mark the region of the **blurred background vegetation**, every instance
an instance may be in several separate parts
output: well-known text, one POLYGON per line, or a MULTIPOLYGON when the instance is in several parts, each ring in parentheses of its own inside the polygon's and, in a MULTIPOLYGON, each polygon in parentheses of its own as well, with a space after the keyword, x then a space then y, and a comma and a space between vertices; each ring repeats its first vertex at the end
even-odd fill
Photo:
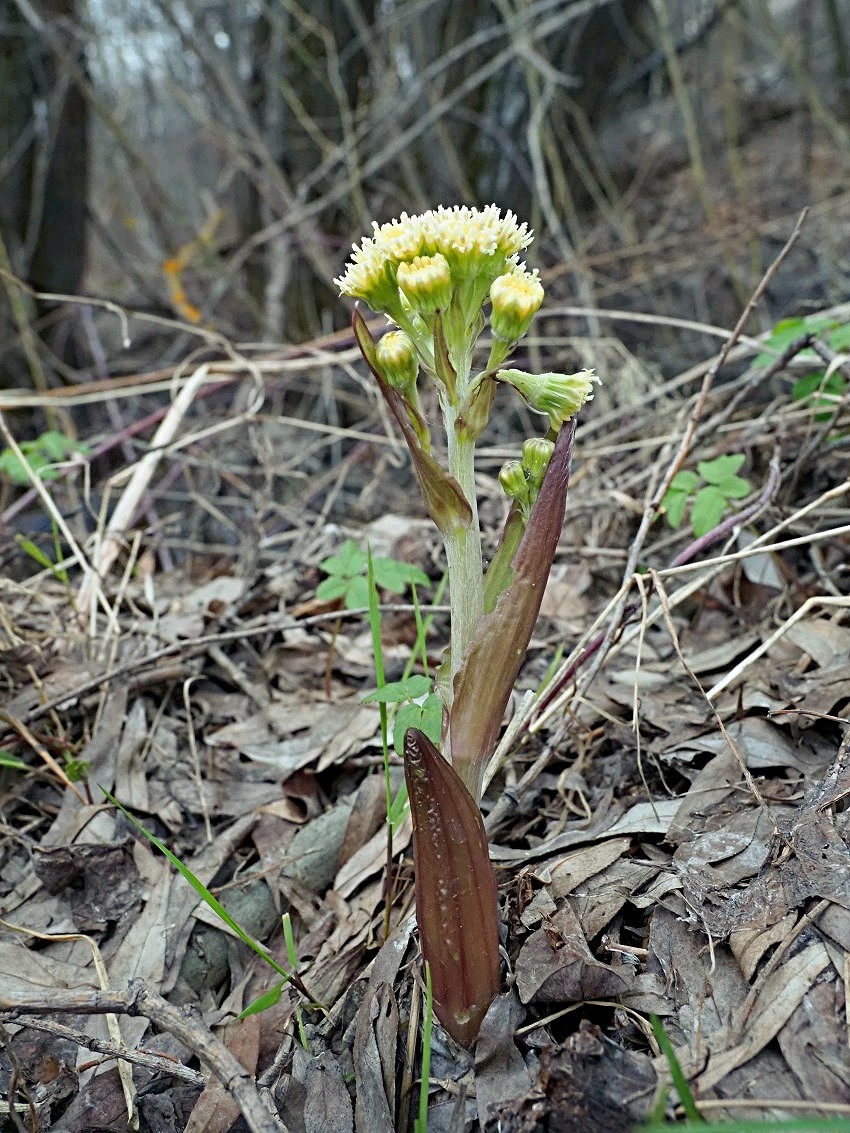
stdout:
MULTIPOLYGON (((123 350, 119 323, 105 312, 37 297, 33 292, 97 296, 137 310, 210 327, 236 341, 302 342, 343 327, 347 316, 332 284, 352 243, 377 220, 443 203, 498 203, 532 222, 538 236, 531 257, 548 281, 549 302, 653 312, 729 325, 805 205, 813 210, 802 240, 761 310, 765 325, 805 302, 824 305, 847 297, 850 269, 847 175, 850 158, 850 4, 845 0, 387 0, 258 0, 238 5, 206 0, 0 0, 0 229, 7 259, 2 323, 0 388, 28 386, 34 381, 32 358, 20 350, 21 318, 36 329, 44 381, 51 385, 142 366, 167 365, 186 352, 190 339, 146 323, 123 350), (17 289, 8 272, 34 290, 17 289)), ((623 326, 619 337, 663 363, 672 343, 623 326)), ((571 323, 577 334, 611 333, 592 313, 571 323)))
MULTIPOLYGON (((651 412, 660 423, 681 404, 655 401, 661 378, 686 398, 700 372, 807 207, 802 235, 771 281, 746 330, 752 334, 846 300, 850 291, 850 0, 374 0, 253 0, 239 5, 210 0, 0 0, 0 408, 18 441, 37 446, 42 436, 67 438, 66 453, 78 461, 50 490, 83 539, 113 506, 117 486, 149 445, 176 391, 198 362, 231 363, 229 385, 202 388, 133 525, 144 525, 166 570, 190 555, 269 560, 300 538, 304 557, 328 552, 310 542, 326 523, 365 522, 394 508, 405 515, 415 497, 406 466, 352 350, 347 307, 333 286, 352 246, 377 221, 440 204, 497 202, 534 226, 529 264, 540 268, 548 296, 517 364, 569 371, 592 365, 604 379, 587 419, 651 412)), ((0 468, 0 535, 23 530, 53 538, 31 487, 0 468)), ((536 424, 506 398, 482 445, 482 474, 494 471, 536 424)))

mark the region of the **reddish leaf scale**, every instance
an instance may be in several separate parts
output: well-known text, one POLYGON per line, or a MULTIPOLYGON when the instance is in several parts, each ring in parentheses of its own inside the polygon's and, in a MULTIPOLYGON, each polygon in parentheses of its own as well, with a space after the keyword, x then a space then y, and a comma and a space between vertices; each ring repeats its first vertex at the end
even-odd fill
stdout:
POLYGON ((475 1040, 483 1017, 500 987, 497 888, 482 817, 477 805, 458 775, 422 731, 411 728, 405 734, 405 774, 413 823, 413 844, 417 917, 423 956, 430 966, 435 1015, 456 1041, 468 1048, 475 1040))

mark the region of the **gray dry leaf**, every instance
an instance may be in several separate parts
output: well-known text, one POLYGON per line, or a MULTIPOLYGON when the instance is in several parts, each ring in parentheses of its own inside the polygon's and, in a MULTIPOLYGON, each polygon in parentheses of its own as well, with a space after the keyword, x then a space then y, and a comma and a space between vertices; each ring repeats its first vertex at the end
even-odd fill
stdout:
POLYGON ((395 1052, 398 1035, 398 1017, 392 988, 409 942, 412 929, 412 919, 408 918, 386 941, 372 963, 364 996, 357 1014, 353 1050, 354 1070, 357 1089, 355 1113, 355 1128, 358 1133, 375 1133, 393 1128, 395 1052))
POLYGON ((317 764, 319 770, 339 762, 349 754, 361 750, 364 743, 375 736, 379 726, 379 717, 374 707, 361 705, 358 700, 330 701, 308 696, 302 690, 295 694, 284 694, 263 709, 246 719, 225 726, 207 735, 206 742, 217 747, 229 748, 251 759, 273 766, 278 775, 288 776, 306 765, 317 764))
POLYGON ((521 948, 515 964, 516 986, 521 1002, 542 1004, 575 1003, 590 999, 615 999, 628 990, 632 981, 628 969, 616 968, 595 959, 590 951, 578 918, 567 901, 543 927, 532 933, 521 948))
POLYGON ((352 1102, 342 1076, 342 1071, 335 1057, 328 1050, 314 1057, 298 1046, 293 1057, 293 1075, 303 1083, 305 1094, 303 1113, 305 1131, 315 1130, 324 1133, 351 1133, 354 1127, 352 1102))
POLYGON ((516 989, 496 997, 484 1018, 475 1049, 475 1088, 480 1126, 484 1128, 491 1113, 503 1103, 527 1093, 532 1084, 531 1077, 514 1038, 514 1032, 523 1020, 524 1012, 517 996, 516 989))

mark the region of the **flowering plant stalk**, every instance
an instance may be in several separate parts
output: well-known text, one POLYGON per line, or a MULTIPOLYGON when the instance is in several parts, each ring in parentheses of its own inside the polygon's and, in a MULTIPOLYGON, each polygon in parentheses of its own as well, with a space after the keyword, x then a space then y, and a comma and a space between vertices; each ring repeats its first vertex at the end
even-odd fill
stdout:
POLYGON ((357 307, 353 319, 355 337, 406 442, 427 510, 441 533, 448 563, 451 641, 435 682, 444 704, 443 755, 422 732, 410 728, 405 739, 405 772, 413 817, 417 913, 424 956, 433 972, 435 1013, 452 1036, 468 1046, 499 986, 496 886, 478 806, 486 763, 495 749, 503 714, 533 631, 563 521, 576 412, 592 396, 593 372, 531 374, 503 365, 528 329, 545 296, 537 271, 529 271, 518 257, 533 237, 525 224, 494 206, 440 208, 378 226, 360 242, 338 283, 341 292, 388 316, 395 327, 375 343, 357 307), (474 444, 487 425, 499 384, 510 385, 531 408, 546 416, 545 435, 525 441, 520 459, 505 464, 499 478, 510 504, 498 549, 485 573, 474 479, 474 444), (439 448, 433 444, 432 425, 420 401, 419 382, 422 375, 433 384, 444 429, 439 448), (473 366, 488 306, 490 341, 483 368, 473 366))

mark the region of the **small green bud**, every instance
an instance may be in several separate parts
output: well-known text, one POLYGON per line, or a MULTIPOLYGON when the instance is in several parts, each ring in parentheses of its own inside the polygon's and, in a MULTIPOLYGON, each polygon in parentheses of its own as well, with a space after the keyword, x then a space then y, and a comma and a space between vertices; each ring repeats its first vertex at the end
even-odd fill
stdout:
POLYGON ((532 409, 549 415, 551 427, 556 430, 576 413, 593 395, 593 384, 599 380, 592 370, 586 369, 571 375, 552 373, 533 375, 514 369, 499 370, 496 376, 497 380, 505 381, 516 389, 532 409))
POLYGON ((522 464, 527 473, 528 477, 538 488, 542 481, 554 450, 554 443, 544 438, 531 438, 524 442, 522 450, 522 464))
POLYGON ((419 363, 414 344, 409 335, 403 331, 391 331, 382 337, 375 347, 376 358, 380 369, 388 384, 409 396, 415 388, 418 375, 419 363))
POLYGON ((513 343, 520 339, 527 331, 544 298, 544 291, 536 274, 518 270, 495 278, 490 288, 491 311, 490 322, 493 335, 504 342, 513 343))
POLYGON ((410 261, 398 264, 397 282, 410 303, 412 309, 421 315, 430 315, 439 310, 443 311, 447 309, 452 297, 453 285, 448 261, 440 252, 432 256, 418 256, 410 261))
POLYGON ((515 500, 522 505, 527 503, 529 495, 529 487, 523 466, 519 460, 512 460, 505 463, 499 473, 499 480, 503 490, 509 499, 515 500))

